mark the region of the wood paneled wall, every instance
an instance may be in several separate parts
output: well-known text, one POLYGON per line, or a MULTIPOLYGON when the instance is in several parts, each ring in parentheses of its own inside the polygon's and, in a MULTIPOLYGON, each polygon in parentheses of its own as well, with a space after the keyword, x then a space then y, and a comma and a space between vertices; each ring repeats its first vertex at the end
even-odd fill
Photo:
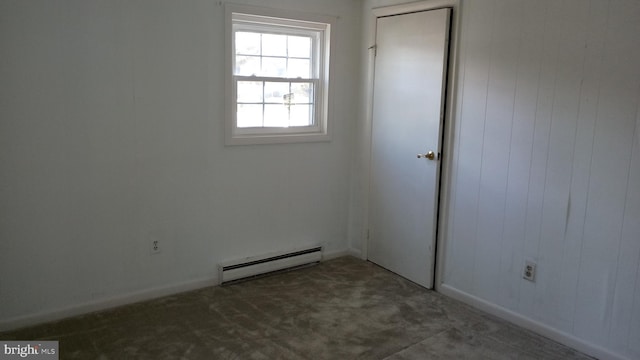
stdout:
POLYGON ((463 3, 456 105, 448 218, 445 240, 444 284, 497 305, 622 356, 640 359, 640 2, 633 0, 544 0, 476 0, 463 3), (522 268, 527 258, 537 263, 536 283, 522 280, 522 268))

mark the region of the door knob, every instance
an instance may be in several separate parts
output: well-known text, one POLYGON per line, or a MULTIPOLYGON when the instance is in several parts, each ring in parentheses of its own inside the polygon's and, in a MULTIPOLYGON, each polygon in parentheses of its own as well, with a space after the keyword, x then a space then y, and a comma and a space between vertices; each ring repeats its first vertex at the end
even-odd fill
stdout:
POLYGON ((436 157, 435 153, 433 151, 429 151, 425 154, 418 154, 417 157, 418 159, 423 158, 425 158, 429 160, 434 160, 436 157))

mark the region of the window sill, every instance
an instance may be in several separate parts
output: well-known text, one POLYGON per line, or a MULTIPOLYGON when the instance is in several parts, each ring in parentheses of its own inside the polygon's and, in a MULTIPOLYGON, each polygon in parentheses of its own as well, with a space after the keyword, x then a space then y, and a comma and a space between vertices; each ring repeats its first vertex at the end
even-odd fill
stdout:
POLYGON ((312 142, 331 142, 331 136, 327 133, 293 133, 291 134, 281 134, 277 135, 271 134, 247 134, 226 136, 225 142, 226 146, 244 145, 271 144, 301 143, 312 142))

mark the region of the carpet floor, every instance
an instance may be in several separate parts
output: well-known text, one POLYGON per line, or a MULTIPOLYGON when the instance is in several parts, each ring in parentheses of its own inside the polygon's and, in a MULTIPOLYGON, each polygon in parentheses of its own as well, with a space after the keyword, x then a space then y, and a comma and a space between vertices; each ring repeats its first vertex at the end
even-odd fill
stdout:
POLYGON ((592 359, 584 354, 472 308, 433 291, 427 290, 371 263, 351 257, 342 257, 314 266, 220 287, 211 287, 0 334, 1 340, 59 340, 60 359, 360 359, 592 359))

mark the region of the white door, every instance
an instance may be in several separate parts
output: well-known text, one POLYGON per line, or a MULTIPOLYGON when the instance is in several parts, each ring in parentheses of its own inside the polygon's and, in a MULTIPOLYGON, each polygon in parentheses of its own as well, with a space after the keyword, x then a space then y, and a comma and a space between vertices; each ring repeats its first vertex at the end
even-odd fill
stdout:
POLYGON ((377 18, 373 113, 370 206, 368 259, 373 262, 427 288, 432 288, 433 284, 438 197, 439 173, 447 62, 450 9, 440 9, 393 16, 377 18))

